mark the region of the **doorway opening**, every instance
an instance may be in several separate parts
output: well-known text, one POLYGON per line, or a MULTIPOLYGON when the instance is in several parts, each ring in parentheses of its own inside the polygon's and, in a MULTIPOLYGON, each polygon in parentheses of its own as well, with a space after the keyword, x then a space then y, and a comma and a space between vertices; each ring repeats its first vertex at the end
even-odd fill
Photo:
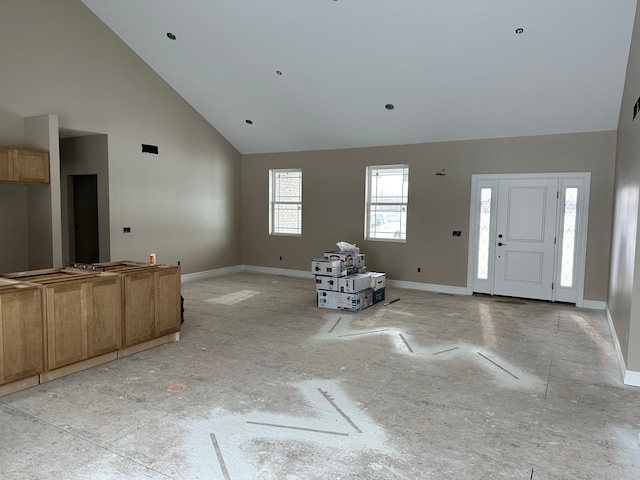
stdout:
POLYGON ((108 163, 108 136, 104 134, 96 134, 74 130, 60 129, 60 178, 62 226, 62 252, 63 264, 104 262, 110 260, 109 174, 108 163))
POLYGON ((73 261, 79 263, 96 263, 100 261, 98 207, 98 190, 97 173, 87 175, 69 175, 68 187, 72 190, 69 193, 69 224, 73 229, 69 236, 70 240, 70 252, 73 256, 73 261))
POLYGON ((468 287, 471 292, 554 301, 561 301, 582 305, 583 299, 590 178, 590 173, 555 174, 473 175, 470 223, 470 234, 468 276, 468 287))

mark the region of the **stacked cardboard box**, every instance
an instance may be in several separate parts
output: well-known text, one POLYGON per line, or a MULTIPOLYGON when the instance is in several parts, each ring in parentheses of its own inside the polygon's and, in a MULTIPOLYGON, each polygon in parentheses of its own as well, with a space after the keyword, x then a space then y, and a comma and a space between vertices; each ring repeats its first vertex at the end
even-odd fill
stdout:
POLYGON ((335 252, 325 252, 323 258, 312 260, 312 271, 316 285, 317 306, 321 308, 336 309, 345 311, 356 312, 384 300, 385 296, 385 273, 367 272, 365 264, 365 255, 360 253, 358 248, 351 250, 343 250, 335 252))

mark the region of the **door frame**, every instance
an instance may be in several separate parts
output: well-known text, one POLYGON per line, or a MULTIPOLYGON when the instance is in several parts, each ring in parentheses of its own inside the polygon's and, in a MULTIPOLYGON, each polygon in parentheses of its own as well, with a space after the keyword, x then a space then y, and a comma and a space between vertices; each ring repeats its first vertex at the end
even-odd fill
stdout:
MULTIPOLYGON (((470 209, 467 290, 470 295, 476 290, 476 272, 478 245, 479 212, 480 204, 480 188, 492 187, 491 209, 490 238, 495 240, 497 219, 497 188, 500 180, 541 180, 554 179, 558 180, 560 198, 558 205, 564 205, 563 195, 566 187, 578 187, 580 192, 576 222, 576 240, 574 254, 574 283, 569 292, 560 288, 560 257, 558 253, 563 240, 561 226, 563 219, 562 209, 558 207, 556 217, 556 229, 557 235, 554 252, 554 263, 553 282, 555 287, 552 292, 552 301, 567 301, 581 308, 584 303, 584 285, 586 258, 586 248, 588 224, 589 193, 591 176, 591 172, 573 172, 569 173, 507 174, 472 174, 470 209)), ((493 283, 494 275, 495 241, 491 240, 489 244, 489 269, 488 278, 482 289, 482 293, 494 294, 493 283)))

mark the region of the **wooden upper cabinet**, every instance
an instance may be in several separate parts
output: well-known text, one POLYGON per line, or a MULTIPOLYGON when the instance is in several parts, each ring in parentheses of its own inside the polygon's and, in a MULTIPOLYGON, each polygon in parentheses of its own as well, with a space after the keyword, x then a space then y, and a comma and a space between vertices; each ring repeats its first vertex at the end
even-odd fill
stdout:
POLYGON ((10 154, 11 150, 5 147, 0 147, 0 182, 5 183, 13 181, 13 166, 12 155, 10 154))
POLYGON ((0 147, 0 183, 41 184, 50 184, 50 170, 49 153, 46 151, 31 149, 20 149, 4 147, 0 147))
POLYGON ((16 182, 23 183, 49 184, 50 180, 49 161, 49 153, 45 151, 34 150, 13 149, 13 175, 16 182))

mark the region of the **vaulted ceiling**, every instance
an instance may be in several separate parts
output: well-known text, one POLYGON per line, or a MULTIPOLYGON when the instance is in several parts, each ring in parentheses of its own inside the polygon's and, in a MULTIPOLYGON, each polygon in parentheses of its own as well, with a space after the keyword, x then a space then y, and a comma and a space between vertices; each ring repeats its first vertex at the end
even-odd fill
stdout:
POLYGON ((359 147, 611 130, 617 126, 637 0, 134 0, 82 0, 97 16, 243 154, 359 147))

